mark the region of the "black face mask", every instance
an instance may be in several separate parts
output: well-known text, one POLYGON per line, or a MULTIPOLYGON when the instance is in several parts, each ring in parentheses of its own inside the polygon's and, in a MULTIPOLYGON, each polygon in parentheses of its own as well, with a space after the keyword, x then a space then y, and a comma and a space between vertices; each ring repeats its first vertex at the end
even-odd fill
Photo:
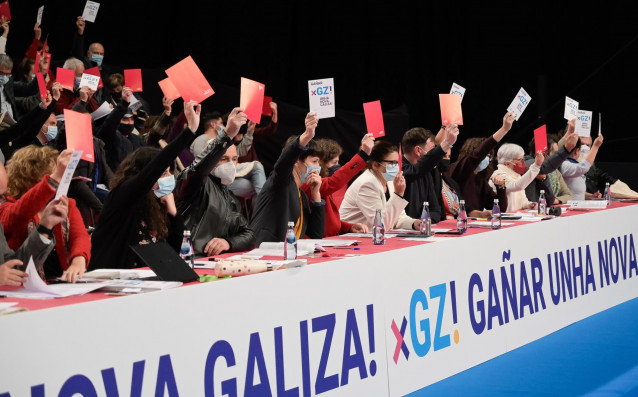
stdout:
POLYGON ((328 170, 329 176, 333 176, 335 172, 341 168, 341 165, 337 164, 333 166, 328 168, 328 170))
POLYGON ((117 101, 117 100, 121 99, 122 95, 121 92, 112 92, 111 95, 113 99, 117 101))
POLYGON ((447 172, 450 168, 451 161, 449 160, 451 159, 441 159, 437 167, 440 172, 443 173, 447 172))
POLYGON ((132 124, 126 124, 120 123, 118 127, 118 131, 123 134, 126 135, 130 135, 134 128, 134 125, 132 124))

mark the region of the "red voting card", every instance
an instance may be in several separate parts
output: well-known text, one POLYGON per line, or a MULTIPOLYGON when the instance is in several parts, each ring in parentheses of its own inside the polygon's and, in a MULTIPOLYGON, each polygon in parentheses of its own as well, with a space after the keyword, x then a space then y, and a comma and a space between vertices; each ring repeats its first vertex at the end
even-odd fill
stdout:
POLYGON ((191 56, 189 56, 165 71, 186 103, 192 100, 200 103, 214 94, 214 91, 199 68, 197 66, 191 56))
POLYGON ((9 22, 11 19, 11 15, 9 6, 9 2, 8 0, 0 4, 0 17, 5 17, 9 22))
POLYGON ((65 124, 67 144, 67 148, 72 149, 75 151, 82 150, 83 152, 81 159, 90 162, 94 162, 94 155, 93 138, 91 120, 91 115, 87 113, 80 113, 68 109, 64 109, 65 124))
POLYGON ((544 125, 534 130, 535 153, 541 152, 545 152, 548 148, 547 134, 546 129, 546 125, 544 125))
POLYGON ((262 111, 262 115, 269 117, 272 117, 273 113, 271 106, 270 108, 270 103, 272 103, 273 99, 272 97, 264 96, 263 106, 262 111))
POLYGON ((439 94, 441 114, 442 125, 454 124, 459 125, 463 125, 463 119, 461 105, 461 96, 454 94, 439 94))
POLYGON ((158 83, 165 97, 172 100, 178 99, 181 96, 179 92, 169 77, 165 79, 158 82, 158 83))
MULTIPOLYGON (((39 67, 41 53, 39 50, 36 54, 36 57, 34 67, 34 73, 36 73, 40 72, 39 67)), ((44 53, 44 56, 48 59, 46 72, 48 75, 49 71, 51 62, 51 54, 49 53, 44 53)))
POLYGON ((75 74, 74 70, 59 68, 57 68, 56 75, 56 81, 60 83, 63 88, 68 90, 73 91, 74 82, 75 74))
POLYGON ((124 74, 125 86, 130 88, 134 92, 143 92, 142 77, 142 73, 141 69, 125 69, 124 74))
POLYGON ((368 132, 373 134, 373 138, 377 138, 385 136, 385 132, 384 127, 383 118, 380 101, 378 100, 372 102, 364 103, 363 105, 365 118, 368 132))
MULTIPOLYGON (((100 79, 98 83, 98 89, 102 88, 104 87, 100 72, 99 67, 95 66, 95 67, 88 69, 85 70, 84 73, 87 74, 94 76, 100 77, 100 79)), ((76 149, 79 150, 81 149, 76 149)))
POLYGON ((241 79, 240 102, 240 106, 246 114, 248 119, 256 123, 260 122, 263 106, 265 87, 264 85, 258 82, 242 77, 241 79))
POLYGON ((402 149, 401 145, 399 145, 398 160, 399 170, 402 171, 402 149))
POLYGON ((42 73, 38 72, 36 75, 37 80, 39 88, 41 99, 45 99, 47 96, 47 89, 44 77, 42 73))

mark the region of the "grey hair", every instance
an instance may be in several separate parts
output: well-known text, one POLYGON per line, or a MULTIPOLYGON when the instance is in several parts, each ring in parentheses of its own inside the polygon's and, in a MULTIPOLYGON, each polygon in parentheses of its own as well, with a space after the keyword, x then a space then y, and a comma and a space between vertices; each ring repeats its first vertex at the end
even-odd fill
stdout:
POLYGON ((84 66, 84 63, 80 60, 76 58, 72 57, 70 58, 69 58, 64 62, 63 67, 65 69, 74 70, 79 66, 84 66))
POLYGON ((520 145, 509 143, 507 143, 502 145, 499 149, 497 153, 498 163, 503 164, 508 161, 512 161, 514 159, 518 157, 524 157, 524 150, 520 145))
POLYGON ((5 54, 0 54, 0 67, 3 67, 12 69, 14 64, 13 65, 13 61, 11 57, 5 54))

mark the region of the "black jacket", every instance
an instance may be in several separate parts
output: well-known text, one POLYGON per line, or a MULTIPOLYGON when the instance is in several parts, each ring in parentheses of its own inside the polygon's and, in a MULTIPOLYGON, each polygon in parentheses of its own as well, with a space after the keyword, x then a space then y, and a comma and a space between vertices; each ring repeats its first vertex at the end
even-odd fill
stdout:
POLYGON ((115 106, 111 112, 106 118, 101 127, 93 134, 105 142, 105 148, 107 163, 112 170, 116 171, 118 166, 127 155, 137 149, 144 146, 142 138, 132 133, 126 136, 119 132, 117 129, 122 118, 126 113, 128 106, 127 102, 120 100, 117 106, 115 106))
POLYGON ((230 244, 230 251, 244 251, 253 248, 255 239, 253 232, 249 227, 247 219, 241 214, 241 205, 233 193, 228 190, 226 186, 222 185, 220 179, 213 176, 210 173, 231 144, 232 140, 226 136, 217 136, 194 161, 191 165, 179 174, 178 179, 179 186, 176 197, 178 212, 184 220, 186 229, 190 229, 194 250, 197 255, 203 254, 206 245, 212 238, 223 238, 230 244))
POLYGON ((404 157, 402 161, 403 174, 406 182, 406 187, 404 195, 404 199, 408 201, 405 211, 408 216, 416 219, 420 219, 424 200, 428 202, 431 219, 435 223, 443 219, 445 215, 439 203, 440 190, 437 192, 435 188, 434 178, 435 168, 445 154, 441 147, 437 146, 419 159, 416 164, 412 164, 404 157))
POLYGON ((303 219, 301 236, 307 236, 314 239, 322 239, 325 231, 325 202, 313 203, 311 208, 310 201, 305 193, 297 187, 292 174, 295 163, 303 150, 307 150, 307 147, 302 148, 297 139, 284 148, 258 197, 257 202, 250 225, 256 236, 256 244, 266 241, 271 242, 283 242, 287 229, 287 223, 291 221, 296 222, 301 216, 300 195, 303 207, 303 219))

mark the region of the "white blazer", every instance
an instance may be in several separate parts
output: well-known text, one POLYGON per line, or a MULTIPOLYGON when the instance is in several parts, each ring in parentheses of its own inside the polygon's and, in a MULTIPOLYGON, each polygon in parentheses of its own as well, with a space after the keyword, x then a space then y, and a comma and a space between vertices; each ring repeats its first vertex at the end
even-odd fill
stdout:
POLYGON ((372 171, 368 169, 361 174, 352 184, 347 190, 343 200, 339 211, 341 220, 350 223, 361 223, 367 225, 370 229, 373 224, 377 209, 381 209, 384 223, 386 230, 393 229, 412 229, 412 225, 415 219, 408 217, 404 210, 409 202, 394 193, 394 187, 392 182, 386 182, 390 195, 390 199, 386 202, 385 193, 385 187, 372 171))

